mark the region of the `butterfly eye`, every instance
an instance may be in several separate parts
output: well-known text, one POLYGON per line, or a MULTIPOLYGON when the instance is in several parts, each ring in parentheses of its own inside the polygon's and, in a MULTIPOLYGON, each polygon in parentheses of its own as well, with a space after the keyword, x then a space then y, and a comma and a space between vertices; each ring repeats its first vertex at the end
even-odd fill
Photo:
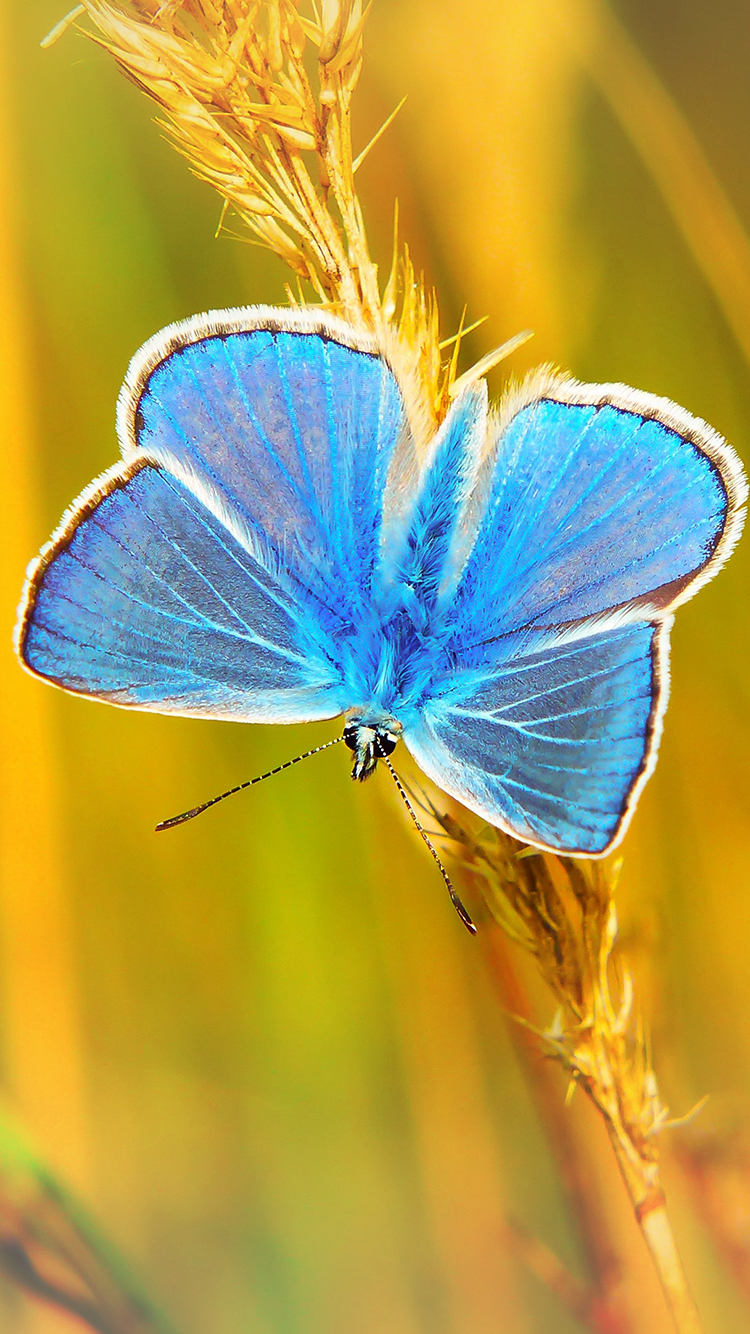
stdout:
POLYGON ((378 746, 382 755, 390 756, 394 751, 398 741, 398 737, 391 733, 378 733, 378 746))
POLYGON ((353 751, 356 751, 358 743, 357 739, 359 727, 351 725, 344 728, 343 735, 343 739, 348 748, 353 751))

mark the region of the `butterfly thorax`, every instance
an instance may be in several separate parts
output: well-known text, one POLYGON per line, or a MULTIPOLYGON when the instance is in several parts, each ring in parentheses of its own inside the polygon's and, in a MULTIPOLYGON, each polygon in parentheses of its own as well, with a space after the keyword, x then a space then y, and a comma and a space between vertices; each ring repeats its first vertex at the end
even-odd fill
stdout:
POLYGON ((395 719, 371 713, 363 713, 357 710, 350 710, 346 715, 343 739, 354 755, 352 779, 363 781, 373 773, 379 760, 393 753, 402 730, 402 725, 395 719))
POLYGON ((365 614, 339 645, 339 667, 344 691, 350 701, 356 702, 356 715, 386 727, 396 718, 402 727, 408 726, 425 695, 429 693, 436 680, 451 670, 451 661, 446 649, 447 632, 443 623, 430 622, 426 635, 417 630, 407 610, 400 609, 388 618, 379 615, 377 606, 369 616, 365 614))

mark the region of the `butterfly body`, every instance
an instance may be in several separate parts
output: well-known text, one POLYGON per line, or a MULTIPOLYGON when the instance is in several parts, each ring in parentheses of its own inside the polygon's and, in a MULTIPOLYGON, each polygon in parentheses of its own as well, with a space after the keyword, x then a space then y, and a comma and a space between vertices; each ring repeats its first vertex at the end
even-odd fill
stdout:
POLYGON ((244 721, 292 722, 345 716, 344 739, 354 755, 353 777, 366 779, 401 737, 419 765, 437 784, 496 825, 537 846, 598 857, 620 839, 655 760, 668 687, 668 641, 673 609, 716 573, 740 535, 747 486, 735 453, 704 423, 667 401, 617 385, 584 385, 544 370, 514 389, 493 413, 483 384, 468 385, 431 438, 415 406, 415 390, 374 339, 316 312, 249 308, 197 317, 158 334, 133 360, 117 408, 122 461, 84 491, 29 571, 15 642, 25 667, 65 689, 129 707, 244 721))

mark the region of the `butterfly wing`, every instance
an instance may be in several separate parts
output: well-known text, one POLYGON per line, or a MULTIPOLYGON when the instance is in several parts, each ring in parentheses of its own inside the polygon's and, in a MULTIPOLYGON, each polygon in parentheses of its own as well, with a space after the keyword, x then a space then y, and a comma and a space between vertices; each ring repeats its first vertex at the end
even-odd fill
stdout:
POLYGON ((746 488, 738 458, 711 429, 670 403, 617 386, 584 386, 553 380, 520 393, 501 421, 492 452, 480 467, 462 517, 462 529, 473 528, 473 546, 451 591, 446 617, 447 655, 452 667, 436 684, 403 738, 422 768, 435 782, 493 823, 539 846, 588 855, 600 855, 621 837, 641 789, 654 765, 666 699, 670 610, 715 573, 740 536, 746 488))
POLYGON ((262 564, 283 568, 288 577, 314 594, 336 627, 368 603, 378 551, 387 477, 397 448, 408 440, 403 401, 395 377, 372 341, 343 323, 305 311, 287 312, 259 307, 213 313, 167 328, 143 348, 131 364, 118 406, 118 432, 126 458, 143 454, 182 477, 197 493, 217 491, 245 527, 247 543, 262 564))
POLYGON ((117 421, 125 460, 84 492, 30 571, 19 619, 16 643, 23 662, 34 672, 68 689, 136 707, 209 716, 284 722, 332 716, 346 707, 335 637, 357 620, 377 558, 386 475, 397 447, 405 438, 403 403, 394 378, 384 361, 346 326, 327 320, 251 308, 205 316, 164 331, 135 357, 120 399, 117 421))
POLYGON ((256 561, 226 525, 171 474, 140 460, 105 474, 82 498, 32 569, 18 631, 18 650, 30 670, 69 690, 144 709, 244 720, 286 722, 334 715, 341 710, 337 672, 307 607, 256 561))
POLYGON ((746 488, 739 459, 713 430, 669 401, 619 386, 584 385, 554 378, 540 393, 533 383, 506 407, 471 500, 477 538, 457 588, 457 634, 464 646, 528 626, 561 625, 628 605, 662 613, 694 593, 728 556, 741 531, 746 488))
POLYGON ((591 856, 600 854, 613 843, 652 768, 664 708, 668 645, 666 624, 637 623, 544 647, 528 644, 524 655, 507 661, 482 678, 474 673, 470 682, 454 681, 453 688, 429 700, 415 726, 404 733, 407 746, 425 773, 464 804, 517 837, 543 847, 591 856))

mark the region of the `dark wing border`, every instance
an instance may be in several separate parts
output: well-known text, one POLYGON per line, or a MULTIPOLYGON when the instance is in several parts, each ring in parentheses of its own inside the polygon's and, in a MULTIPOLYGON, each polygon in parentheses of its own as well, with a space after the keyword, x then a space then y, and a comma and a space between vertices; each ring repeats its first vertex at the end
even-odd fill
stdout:
POLYGON ((647 620, 665 615, 692 598, 724 565, 737 545, 744 526, 748 496, 748 484, 743 465, 736 451, 708 424, 669 399, 617 383, 590 384, 577 381, 546 366, 532 373, 519 385, 513 386, 501 401, 492 424, 496 450, 485 462, 491 469, 505 429, 518 412, 536 402, 548 401, 579 406, 603 407, 608 405, 646 420, 655 421, 674 433, 708 460, 719 478, 726 497, 726 512, 722 529, 706 561, 692 573, 637 599, 642 619, 647 620))
MULTIPOLYGON (((154 466, 152 459, 144 453, 135 458, 116 463, 92 480, 65 511, 60 522, 37 556, 29 563, 19 603, 13 637, 13 646, 23 668, 33 677, 79 698, 82 692, 68 687, 36 671, 27 660, 25 650, 31 620, 35 607, 38 593, 47 570, 61 552, 67 549, 81 524, 94 513, 102 501, 115 491, 127 485, 142 468, 154 466)), ((94 694, 85 698, 98 699, 94 694)))
POLYGON ((241 333, 266 332, 319 336, 351 350, 366 354, 385 362, 397 383, 403 399, 411 435, 422 446, 426 445, 434 433, 434 424, 429 419, 423 403, 416 371, 399 354, 398 344, 384 332, 380 335, 352 325, 329 313, 310 307, 286 308, 262 305, 210 310, 166 326, 147 340, 131 359, 117 402, 116 427, 122 455, 126 459, 138 452, 138 430, 137 417, 140 400, 154 371, 175 352, 207 339, 241 333))

